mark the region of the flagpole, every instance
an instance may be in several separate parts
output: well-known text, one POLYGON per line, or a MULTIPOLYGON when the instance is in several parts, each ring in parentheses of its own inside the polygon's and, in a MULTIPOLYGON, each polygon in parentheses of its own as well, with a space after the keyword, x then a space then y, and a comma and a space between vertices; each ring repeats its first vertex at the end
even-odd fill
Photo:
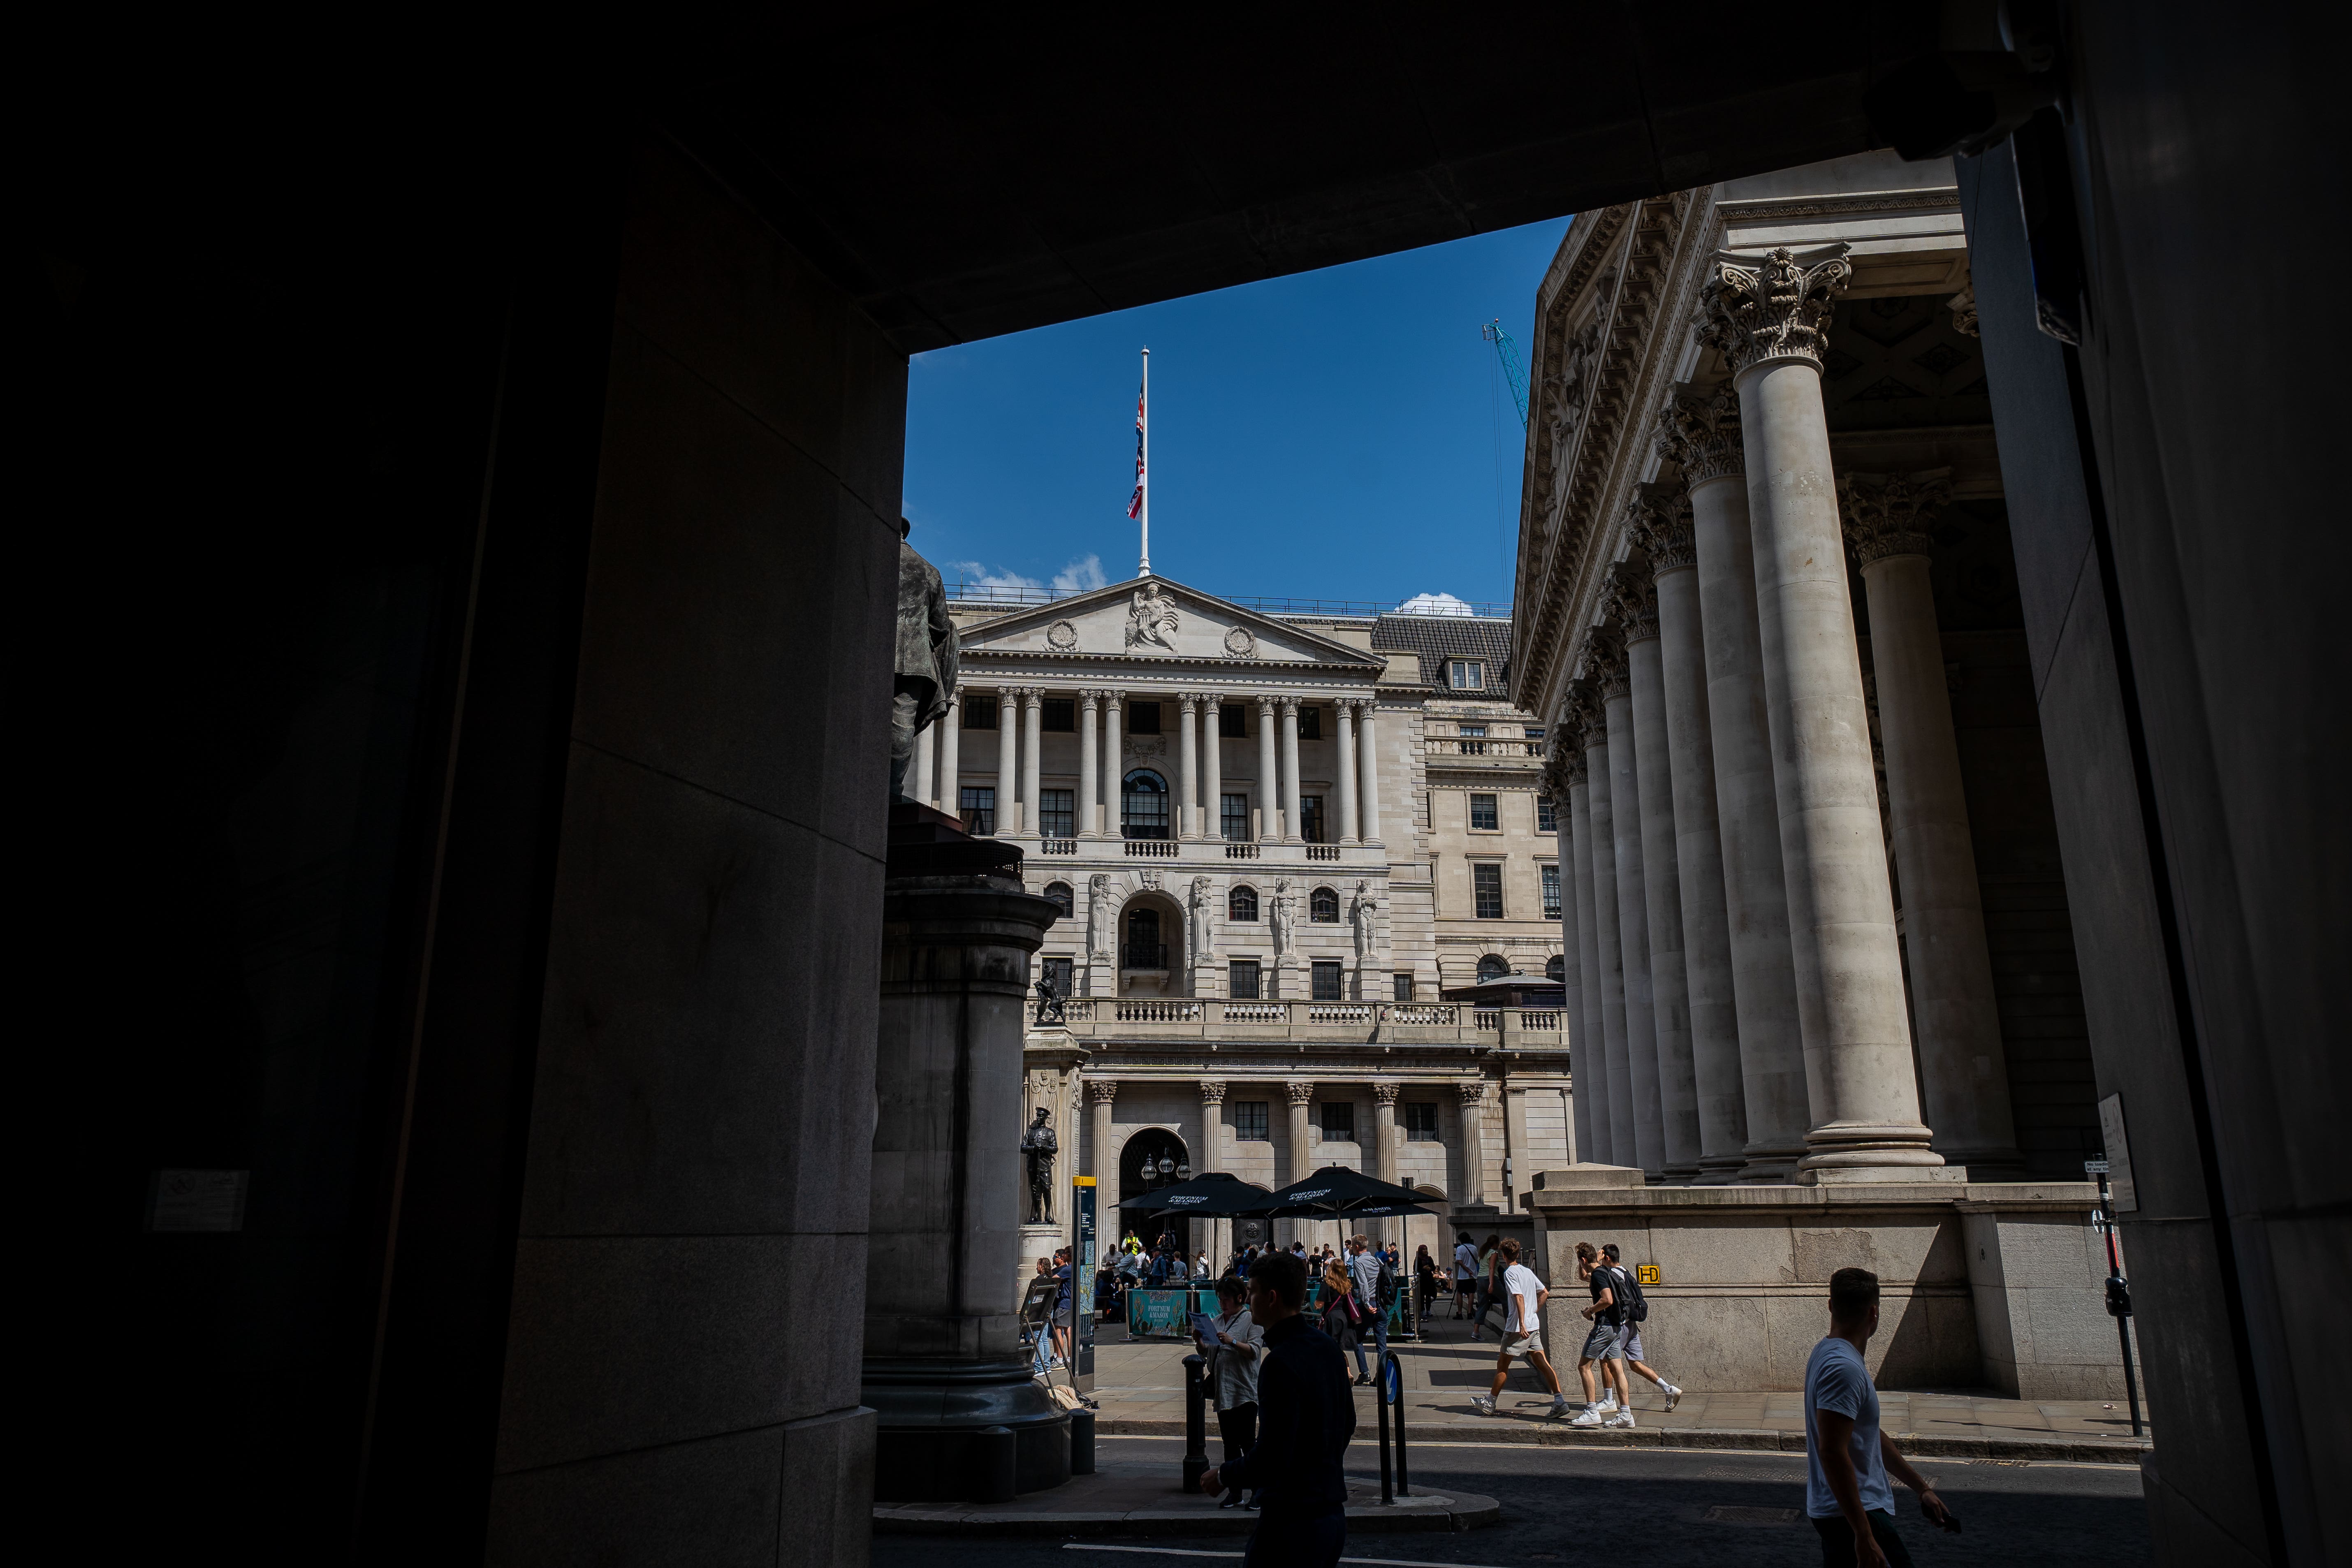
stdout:
POLYGON ((1141 541, 1139 579, 1152 576, 1149 553, 1150 519, 1149 419, 1149 347, 1142 349, 1141 417, 1141 445, 1143 472, 1141 478, 1142 500, 1140 511, 1141 541))

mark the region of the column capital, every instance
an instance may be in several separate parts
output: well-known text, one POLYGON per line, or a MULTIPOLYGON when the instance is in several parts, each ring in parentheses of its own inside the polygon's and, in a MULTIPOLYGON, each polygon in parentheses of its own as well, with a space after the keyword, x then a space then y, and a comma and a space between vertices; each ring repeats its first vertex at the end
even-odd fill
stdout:
POLYGON ((1696 566, 1695 524, 1692 505, 1686 489, 1656 484, 1639 485, 1629 507, 1629 535, 1647 558, 1654 577, 1696 566))
MULTIPOLYGON (((1285 1089, 1289 1101, 1293 1106, 1305 1105, 1312 1100, 1316 1087, 1312 1081, 1294 1080, 1286 1082, 1285 1089)), ((1300 1158, 1300 1152, 1294 1152, 1293 1158, 1295 1162, 1300 1158)))
POLYGON ((1227 700, 1226 694, 1219 691, 1207 691, 1199 694, 1200 700, 1208 708, 1213 710, 1222 707, 1227 700))
POLYGON ((1275 711, 1278 699, 1269 694, 1261 694, 1253 698, 1262 715, 1270 715, 1275 711))
POLYGON ((1933 542, 1929 527, 1949 498, 1949 468, 1945 468, 1902 476, 1864 473, 1841 473, 1837 482, 1842 528, 1860 564, 1865 568, 1882 560, 1903 554, 1929 555, 1933 542))
POLYGON ((1482 1102, 1486 1094, 1486 1085, 1484 1079, 1458 1080, 1454 1086, 1460 1103, 1466 1106, 1482 1102))
POLYGON ((1402 1084, 1396 1079, 1380 1079, 1373 1082, 1371 1086, 1377 1103, 1382 1106, 1392 1107, 1397 1101, 1402 1084))
POLYGON ((1701 290, 1699 337, 1723 355, 1736 376, 1752 366, 1775 359, 1800 359, 1820 368, 1826 342, 1826 324, 1834 297, 1845 288, 1853 274, 1843 242, 1799 253, 1782 246, 1757 260, 1718 256, 1701 290))
POLYGON ((1091 1103, 1107 1106, 1113 1103, 1117 1096, 1118 1085, 1116 1079, 1088 1077, 1085 1081, 1087 1097, 1091 1103))
POLYGON ((1041 707, 1044 697, 1044 688, 1031 686, 1019 689, 1024 700, 1024 707, 1033 708, 1041 707))
POLYGON ((1198 1086, 1201 1100, 1204 1106, 1223 1104, 1227 1085, 1221 1079, 1203 1079, 1200 1080, 1198 1086))
POLYGON ((1286 720, 1294 719, 1302 703, 1306 700, 1295 695, 1283 695, 1276 700, 1283 716, 1286 720))
POLYGON ((1098 693, 1103 708, 1107 710, 1122 707, 1124 700, 1124 692, 1118 689, 1102 689, 1098 693))
POLYGON ((1715 479, 1744 476, 1744 449, 1737 390, 1728 377, 1709 389, 1687 383, 1675 384, 1661 413, 1654 439, 1659 456, 1676 464, 1686 488, 1715 479))
POLYGON ((1581 762, 1581 748, 1566 744, 1565 732, 1555 731, 1560 741, 1547 746, 1548 752, 1540 777, 1543 795, 1558 807, 1568 805, 1568 792, 1575 781, 1574 774, 1581 762))
POLYGON ((1613 563, 1609 570, 1601 599, 1606 610, 1620 623, 1622 641, 1627 646, 1659 637, 1654 577, 1648 563, 1638 556, 1613 563))
POLYGON ((1188 715, 1196 714, 1202 700, 1202 694, 1196 691, 1179 691, 1176 695, 1181 713, 1188 715))
MULTIPOLYGON (((1596 733, 1605 737, 1604 721, 1601 712, 1600 695, 1592 677, 1589 673, 1587 678, 1571 682, 1565 696, 1559 720, 1560 730, 1575 736, 1578 750, 1593 743, 1596 733)), ((1580 652, 1589 658, 1591 651, 1589 639, 1580 652)))
POLYGON ((1096 709, 1108 694, 1104 689, 1097 688, 1080 688, 1077 693, 1078 700, 1085 709, 1096 709))
POLYGON ((1017 700, 1023 689, 1013 684, 1003 684, 994 689, 997 695, 1002 700, 1010 701, 1017 700))

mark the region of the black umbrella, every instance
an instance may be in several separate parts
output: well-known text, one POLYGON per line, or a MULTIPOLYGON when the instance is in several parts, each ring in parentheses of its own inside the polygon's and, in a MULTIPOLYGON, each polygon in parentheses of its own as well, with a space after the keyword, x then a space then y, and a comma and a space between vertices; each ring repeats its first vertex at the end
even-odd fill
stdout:
POLYGON ((1264 1187, 1223 1172, 1213 1172, 1123 1201, 1118 1209, 1144 1215, 1173 1214, 1228 1218, 1250 1205, 1269 1195, 1264 1187))
POLYGON ((1265 1195, 1234 1213, 1253 1218, 1338 1218, 1345 1216, 1383 1217, 1405 1214, 1433 1213, 1420 1205, 1423 1195, 1413 1189, 1385 1182, 1347 1167, 1328 1166, 1265 1195))

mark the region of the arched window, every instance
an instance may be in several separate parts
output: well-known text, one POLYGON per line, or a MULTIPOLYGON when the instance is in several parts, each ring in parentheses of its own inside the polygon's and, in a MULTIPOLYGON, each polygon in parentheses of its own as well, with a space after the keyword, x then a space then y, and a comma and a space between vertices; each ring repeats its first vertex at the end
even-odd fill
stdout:
POLYGON ((1547 979, 1556 982, 1564 982, 1565 976, 1564 957, 1556 953, 1548 960, 1546 967, 1547 979))
POLYGON ((1230 921, 1254 922, 1259 920, 1258 898, 1254 889, 1246 886, 1237 886, 1229 893, 1228 916, 1230 921))
POLYGON ((1477 981, 1482 984, 1501 977, 1508 973, 1508 965, 1500 955, 1489 954, 1481 958, 1477 966, 1477 981))
POLYGON ((1060 918, 1070 918, 1074 910, 1074 895, 1070 885, 1065 882, 1057 881, 1048 884, 1043 890, 1042 896, 1054 903, 1058 910, 1060 918))
POLYGON ((1150 769, 1137 769, 1127 773, 1123 782, 1121 804, 1121 826, 1124 838, 1162 840, 1169 838, 1168 784, 1162 776, 1150 769))
POLYGON ((1316 888, 1310 895, 1310 920, 1317 923, 1338 923, 1339 919, 1339 900, 1335 890, 1328 888, 1316 888))

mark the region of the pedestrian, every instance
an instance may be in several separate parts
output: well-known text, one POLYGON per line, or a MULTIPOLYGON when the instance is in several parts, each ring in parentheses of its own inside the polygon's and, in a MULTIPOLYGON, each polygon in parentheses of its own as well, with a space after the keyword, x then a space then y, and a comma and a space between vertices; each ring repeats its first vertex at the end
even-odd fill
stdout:
POLYGON ((1907 1552, 1895 1530, 1889 1472, 1916 1493, 1924 1517, 1942 1529, 1957 1533, 1961 1526, 1929 1484, 1905 1458, 1881 1427, 1879 1402, 1864 1352, 1879 1322, 1880 1284, 1875 1273, 1849 1267, 1833 1272, 1829 1290, 1830 1332, 1812 1349, 1806 1370, 1804 1411, 1808 1465, 1806 1510, 1822 1541, 1824 1568, 1911 1568, 1907 1552))
POLYGON ((1071 1364, 1073 1351, 1076 1283, 1074 1252, 1066 1247, 1055 1251, 1054 1275, 1060 1282, 1052 1316, 1052 1333, 1057 1360, 1064 1365, 1071 1364))
POLYGON ((1352 1279, 1345 1268, 1333 1262, 1322 1275, 1323 1300, 1320 1315, 1322 1331, 1345 1351, 1352 1351, 1358 1368, 1356 1385, 1368 1385, 1370 1381, 1362 1347, 1363 1321, 1354 1294, 1352 1279))
MULTIPOLYGON (((1647 1301, 1633 1271, 1621 1264, 1619 1246, 1605 1243, 1601 1249, 1616 1278, 1613 1287, 1626 1309, 1625 1363, 1632 1373, 1638 1373, 1654 1384, 1665 1398, 1665 1409, 1670 1412, 1676 1408, 1684 1391, 1667 1381, 1644 1361, 1642 1327, 1647 1317, 1647 1301)), ((1604 1402, 1604 1408, 1613 1401, 1613 1394, 1604 1402)))
POLYGON ((1473 1398, 1473 1406, 1482 1415, 1494 1415, 1514 1355, 1523 1356, 1537 1370, 1553 1397, 1548 1415, 1561 1415, 1570 1408, 1558 1376, 1542 1348, 1540 1335, 1542 1308, 1549 1293, 1533 1271, 1519 1262, 1519 1243, 1514 1238, 1501 1241, 1497 1252, 1504 1264, 1503 1280, 1506 1319, 1488 1396, 1473 1398))
POLYGON ((1492 1233, 1478 1248, 1476 1293, 1474 1305, 1471 1338, 1474 1342, 1480 1341, 1487 1312, 1491 1310, 1497 1293, 1496 1259, 1499 1256, 1500 1235, 1492 1233))
POLYGON ((1208 1281, 1213 1278, 1212 1271, 1208 1254, 1203 1250, 1197 1254, 1192 1269, 1192 1279, 1196 1281, 1208 1281))
MULTIPOLYGON (((1258 1415, 1258 1361, 1265 1338, 1246 1307, 1247 1287, 1238 1276, 1228 1275, 1219 1279, 1215 1288, 1219 1302, 1214 1342, 1202 1347, 1210 1359, 1210 1384, 1226 1467, 1247 1453, 1255 1442, 1258 1415)), ((1244 1503, 1244 1494, 1238 1485, 1229 1487, 1220 1509, 1230 1509, 1244 1503)), ((1255 1510, 1258 1501, 1252 1498, 1247 1506, 1255 1510)))
POLYGON ((1414 1266, 1417 1318, 1425 1321, 1441 1283, 1438 1268, 1427 1245, 1422 1244, 1417 1247, 1414 1266))
POLYGON ((1580 1355, 1578 1369, 1587 1408, 1569 1423, 1579 1427, 1606 1426, 1630 1428, 1635 1426, 1622 1358, 1623 1309, 1614 1294, 1614 1275, 1600 1258, 1596 1248, 1589 1242, 1579 1242, 1575 1249, 1580 1275, 1588 1284, 1593 1300, 1580 1314, 1592 1323, 1580 1355), (1594 1404, 1594 1365, 1598 1364, 1604 1385, 1612 1392, 1612 1405, 1605 1409, 1594 1404))
POLYGON ((1451 1316, 1457 1319, 1468 1315, 1479 1272, 1476 1248, 1468 1232, 1457 1230, 1457 1240, 1454 1252, 1453 1276, 1454 1298, 1451 1316))
POLYGON ((1265 1349, 1258 1378, 1260 1420, 1256 1444, 1247 1453, 1201 1478, 1204 1491, 1233 1486, 1255 1491, 1261 1518, 1244 1552, 1244 1568, 1335 1568, 1345 1545, 1347 1485, 1342 1469, 1343 1457, 1355 1427, 1356 1415, 1339 1348, 1302 1317, 1307 1276, 1303 1262, 1294 1256, 1271 1258, 1252 1277, 1248 1300, 1252 1318, 1263 1330, 1265 1349))
MULTIPOLYGON (((1366 1236, 1359 1235, 1349 1238, 1349 1255, 1347 1267, 1359 1307, 1370 1314, 1370 1324, 1376 1344, 1375 1367, 1384 1367, 1388 1346, 1388 1317, 1395 1289, 1395 1275, 1383 1253, 1374 1249, 1366 1236)), ((1359 1380, 1367 1385, 1372 1382, 1369 1375, 1359 1380)))

